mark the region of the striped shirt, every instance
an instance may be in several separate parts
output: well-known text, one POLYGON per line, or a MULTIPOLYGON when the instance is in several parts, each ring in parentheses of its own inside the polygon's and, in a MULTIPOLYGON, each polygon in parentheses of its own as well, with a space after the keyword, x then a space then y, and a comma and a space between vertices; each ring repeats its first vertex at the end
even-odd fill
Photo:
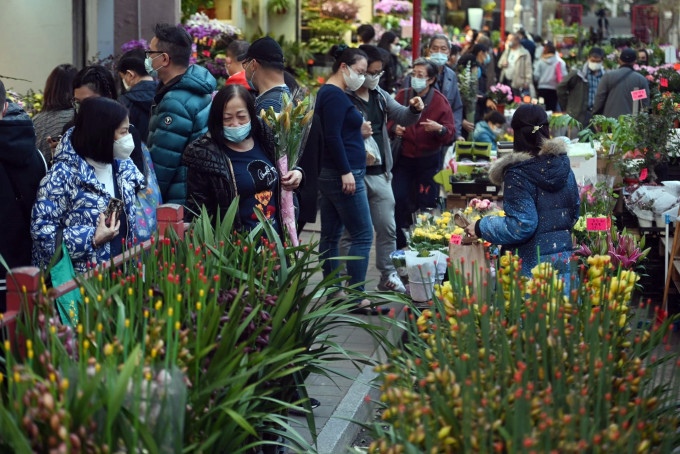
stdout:
POLYGON ((594 104, 594 100, 597 90, 599 84, 601 79, 604 74, 604 72, 601 68, 598 72, 594 72, 590 70, 587 71, 588 89, 588 110, 592 110, 594 104))

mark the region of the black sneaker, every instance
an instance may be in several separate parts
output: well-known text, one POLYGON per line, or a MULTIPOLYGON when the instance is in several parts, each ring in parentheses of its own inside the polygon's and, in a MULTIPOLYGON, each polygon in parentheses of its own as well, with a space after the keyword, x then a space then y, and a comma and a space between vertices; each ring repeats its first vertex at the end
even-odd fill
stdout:
MULTIPOLYGON (((302 410, 299 409, 300 407, 305 408, 302 406, 298 407, 297 407, 289 409, 288 412, 290 415, 297 416, 305 416, 306 412, 302 410)), ((320 405, 320 401, 314 398, 310 397, 309 398, 309 404, 312 410, 313 409, 318 408, 320 405)))

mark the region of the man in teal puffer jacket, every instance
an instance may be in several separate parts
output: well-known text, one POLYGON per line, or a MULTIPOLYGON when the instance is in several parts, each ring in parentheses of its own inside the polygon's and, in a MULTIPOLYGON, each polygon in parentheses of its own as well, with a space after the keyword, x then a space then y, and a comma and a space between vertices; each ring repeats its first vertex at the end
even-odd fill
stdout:
POLYGON ((148 140, 148 145, 164 203, 173 203, 184 204, 186 199, 186 168, 180 164, 184 148, 207 131, 207 121, 211 103, 211 95, 216 87, 216 80, 205 68, 195 65, 189 66, 192 42, 190 36, 180 25, 159 24, 155 26, 154 36, 146 53, 145 66, 148 73, 160 80, 151 111, 148 140))

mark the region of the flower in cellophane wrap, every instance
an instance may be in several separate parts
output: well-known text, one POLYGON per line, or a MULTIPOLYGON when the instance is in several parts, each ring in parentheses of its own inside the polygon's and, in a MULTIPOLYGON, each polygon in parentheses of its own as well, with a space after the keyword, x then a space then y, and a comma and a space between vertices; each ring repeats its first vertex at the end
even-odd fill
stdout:
MULTIPOLYGON (((272 131, 274 135, 277 165, 281 177, 297 164, 301 156, 312 124, 314 100, 312 94, 301 100, 297 100, 295 95, 291 100, 285 92, 282 96, 282 110, 277 114, 271 106, 267 111, 262 110, 260 116, 272 131)), ((283 223, 293 246, 299 246, 292 191, 283 189, 281 196, 281 212, 283 223)))

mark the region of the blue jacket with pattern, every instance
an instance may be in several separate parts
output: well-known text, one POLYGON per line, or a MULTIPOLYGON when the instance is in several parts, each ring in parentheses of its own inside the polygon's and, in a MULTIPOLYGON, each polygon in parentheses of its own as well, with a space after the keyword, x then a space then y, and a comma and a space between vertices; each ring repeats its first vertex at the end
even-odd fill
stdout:
POLYGON ((181 160, 185 147, 207 132, 207 121, 212 100, 211 95, 216 87, 216 80, 208 70, 198 65, 191 65, 185 73, 164 85, 159 85, 152 108, 147 143, 154 166, 162 196, 162 200, 166 203, 184 204, 186 200, 186 189, 187 171, 185 166, 181 165, 181 160))
MULTIPOLYGON (((31 235, 33 239, 33 265, 44 268, 48 266, 57 248, 55 243, 58 229, 63 228, 63 241, 67 248, 76 273, 87 271, 87 263, 100 263, 110 259, 110 244, 107 243, 96 249, 91 245, 98 221, 99 214, 105 211, 111 198, 104 186, 97 179, 92 166, 75 152, 70 140, 73 127, 66 132, 60 144, 60 150, 56 155, 53 165, 40 183, 35 204, 32 211, 31 228, 31 235)), ((132 242, 135 237, 139 237, 136 222, 135 200, 137 191, 144 186, 144 177, 129 158, 125 160, 114 160, 113 171, 124 205, 124 209, 128 225, 128 242, 132 242)))
POLYGON ((479 221, 478 230, 483 239, 503 246, 503 251, 517 252, 522 261, 522 272, 527 275, 537 265, 539 258, 536 250, 540 250, 540 263, 569 260, 573 249, 571 231, 578 219, 580 202, 578 188, 567 154, 565 142, 560 139, 545 141, 537 157, 525 152, 514 152, 493 164, 489 172, 490 180, 498 185, 504 184, 503 204, 506 217, 491 216, 485 217, 479 221))

